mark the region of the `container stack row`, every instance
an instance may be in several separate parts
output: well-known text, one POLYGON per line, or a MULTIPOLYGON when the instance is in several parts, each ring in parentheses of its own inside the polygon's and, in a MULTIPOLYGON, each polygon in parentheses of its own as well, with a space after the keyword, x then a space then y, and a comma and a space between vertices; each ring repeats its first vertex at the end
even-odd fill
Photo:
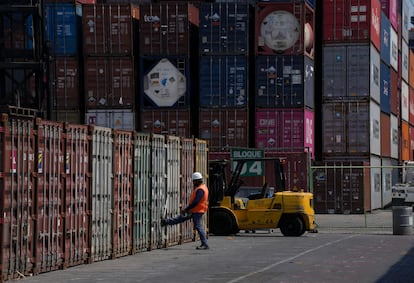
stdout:
POLYGON ((176 216, 187 202, 193 189, 191 178, 192 172, 199 171, 207 178, 207 141, 201 140, 113 129, 104 127, 64 123, 47 120, 14 118, 4 114, 0 118, 0 164, 1 210, 2 220, 0 224, 1 240, 0 266, 1 274, 0 281, 28 276, 82 264, 116 258, 139 252, 180 244, 194 239, 193 227, 187 223, 166 228, 160 226, 160 219, 167 216, 176 216))
POLYGON ((385 1, 367 0, 351 4, 340 1, 323 1, 323 17, 324 21, 322 53, 322 164, 332 167, 344 164, 356 166, 355 171, 344 169, 332 169, 339 174, 332 174, 331 179, 323 172, 317 172, 317 179, 322 182, 315 189, 315 207, 318 212, 343 213, 354 213, 363 212, 364 198, 369 200, 365 205, 365 209, 375 209, 385 207, 391 203, 391 186, 398 178, 395 170, 390 167, 399 164, 399 160, 409 160, 412 156, 410 141, 409 96, 410 91, 409 70, 414 62, 409 60, 411 52, 408 47, 408 5, 406 1, 389 0, 385 1), (349 187, 328 185, 336 179, 340 180, 344 175, 351 183, 349 187), (371 166, 369 184, 359 177, 365 166, 371 166), (366 190, 359 184, 365 184, 366 190))
POLYGON ((280 152, 286 151, 295 152, 309 152, 313 155, 314 147, 314 79, 314 32, 315 22, 313 1, 273 1, 268 2, 257 2, 255 6, 254 45, 255 62, 254 115, 254 147, 280 152))

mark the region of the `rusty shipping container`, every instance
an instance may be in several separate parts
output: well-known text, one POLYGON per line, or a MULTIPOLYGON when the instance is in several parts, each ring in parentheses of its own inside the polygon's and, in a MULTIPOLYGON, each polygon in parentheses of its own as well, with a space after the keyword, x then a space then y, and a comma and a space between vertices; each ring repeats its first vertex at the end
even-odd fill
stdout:
POLYGON ((392 139, 391 130, 391 124, 390 115, 385 113, 381 112, 380 116, 381 132, 381 140, 380 138, 381 144, 381 156, 384 157, 390 157, 391 155, 391 143, 392 139))
POLYGON ((361 214, 370 209, 370 171, 368 167, 363 166, 369 166, 369 162, 353 161, 325 161, 313 164, 316 168, 313 173, 314 197, 314 207, 316 213, 343 214, 361 214))
POLYGON ((286 3, 271 3, 257 2, 255 5, 255 55, 306 55, 313 59, 314 56, 314 30, 315 24, 314 11, 308 4, 303 1, 295 1, 286 3))
POLYGON ((90 176, 89 162, 90 150, 88 126, 80 125, 65 124, 65 156, 64 161, 65 191, 62 197, 64 204, 64 268, 87 263, 90 252, 89 230, 90 196, 89 186, 90 176))
POLYGON ((79 61, 77 57, 55 56, 49 61, 50 79, 51 88, 50 86, 52 101, 52 108, 55 110, 79 110, 81 100, 80 77, 79 61))
POLYGON ((90 57, 85 60, 84 78, 85 88, 85 101, 86 107, 90 109, 103 108, 132 108, 135 104, 135 84, 134 61, 132 57, 90 57))
POLYGON ((147 133, 142 133, 136 132, 134 139, 134 187, 133 210, 133 225, 132 229, 133 237, 133 253, 147 251, 149 248, 151 231, 150 228, 151 196, 151 188, 152 184, 151 175, 151 165, 152 161, 151 156, 151 134, 147 133))
POLYGON ((199 12, 197 7, 192 4, 181 2, 165 2, 161 3, 144 4, 140 5, 140 56, 177 55, 183 55, 187 56, 191 52, 190 44, 198 43, 198 37, 193 39, 192 36, 198 35, 197 31, 197 27, 199 23, 199 12))
POLYGON ((137 26, 139 18, 139 7, 127 3, 121 4, 112 3, 112 4, 89 4, 82 5, 82 20, 83 42, 83 53, 86 55, 96 55, 100 56, 104 55, 117 56, 134 56, 136 47, 135 33, 137 33, 137 26))
POLYGON ((35 224, 34 209, 35 203, 35 186, 33 178, 34 153, 35 151, 34 124, 32 120, 13 119, 3 114, 0 121, 0 187, 1 194, 0 199, 0 206, 2 218, 0 224, 0 233, 1 253, 0 262, 1 276, 0 281, 4 281, 32 275, 35 263, 35 256, 34 252, 36 244, 33 228, 35 224))
POLYGON ((65 251, 64 250, 64 209, 65 187, 64 180, 65 174, 64 127, 62 123, 38 119, 36 121, 36 154, 37 154, 35 175, 36 193, 36 199, 35 214, 37 217, 35 225, 35 249, 36 257, 35 274, 59 269, 63 267, 65 251))
POLYGON ((331 1, 324 1, 323 17, 324 21, 323 38, 323 43, 364 42, 372 42, 377 49, 380 50, 380 38, 381 32, 380 28, 381 18, 381 10, 379 0, 344 1, 344 0, 335 0, 331 1))
POLYGON ((236 108, 232 109, 228 108, 224 109, 206 108, 199 108, 199 137, 208 141, 209 143, 209 148, 215 151, 222 151, 229 147, 249 147, 249 118, 247 109, 236 108))
POLYGON ((113 195, 113 230, 112 258, 115 258, 128 255, 132 252, 132 213, 133 191, 133 158, 134 154, 133 145, 133 132, 129 131, 113 130, 113 164, 114 168, 113 195))
POLYGON ((140 113, 140 129, 142 132, 149 133, 161 134, 178 136, 183 137, 191 137, 192 133, 191 128, 192 124, 191 118, 190 109, 168 109, 164 110, 156 109, 150 109, 146 110, 142 110, 140 113))
POLYGON ((90 156, 91 174, 90 187, 91 197, 90 234, 89 239, 91 248, 90 257, 90 262, 100 261, 110 259, 112 255, 113 232, 112 234, 113 220, 111 211, 113 210, 113 179, 114 175, 113 164, 113 144, 112 129, 95 126, 90 126, 89 133, 91 137, 91 149, 92 155, 90 156))

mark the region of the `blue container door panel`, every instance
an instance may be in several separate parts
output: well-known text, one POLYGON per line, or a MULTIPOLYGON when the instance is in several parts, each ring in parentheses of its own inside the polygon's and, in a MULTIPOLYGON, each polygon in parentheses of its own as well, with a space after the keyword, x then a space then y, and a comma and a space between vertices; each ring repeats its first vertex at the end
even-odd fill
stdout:
POLYGON ((380 107, 382 112, 389 114, 391 111, 390 89, 390 67, 385 64, 385 63, 381 62, 380 77, 380 107))

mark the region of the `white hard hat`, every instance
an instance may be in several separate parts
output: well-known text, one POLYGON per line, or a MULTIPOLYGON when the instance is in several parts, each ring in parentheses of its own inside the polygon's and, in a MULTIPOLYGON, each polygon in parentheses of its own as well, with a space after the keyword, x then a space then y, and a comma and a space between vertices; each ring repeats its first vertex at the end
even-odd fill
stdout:
POLYGON ((192 179, 193 181, 197 180, 201 180, 203 179, 202 174, 198 172, 194 172, 192 175, 192 179))

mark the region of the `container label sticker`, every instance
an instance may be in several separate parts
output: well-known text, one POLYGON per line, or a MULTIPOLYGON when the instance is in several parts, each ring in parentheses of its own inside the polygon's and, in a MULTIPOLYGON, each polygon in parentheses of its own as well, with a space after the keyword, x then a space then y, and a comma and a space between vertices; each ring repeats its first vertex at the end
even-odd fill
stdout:
POLYGON ((41 151, 40 153, 39 151, 37 160, 38 166, 38 173, 43 173, 43 155, 41 151))

